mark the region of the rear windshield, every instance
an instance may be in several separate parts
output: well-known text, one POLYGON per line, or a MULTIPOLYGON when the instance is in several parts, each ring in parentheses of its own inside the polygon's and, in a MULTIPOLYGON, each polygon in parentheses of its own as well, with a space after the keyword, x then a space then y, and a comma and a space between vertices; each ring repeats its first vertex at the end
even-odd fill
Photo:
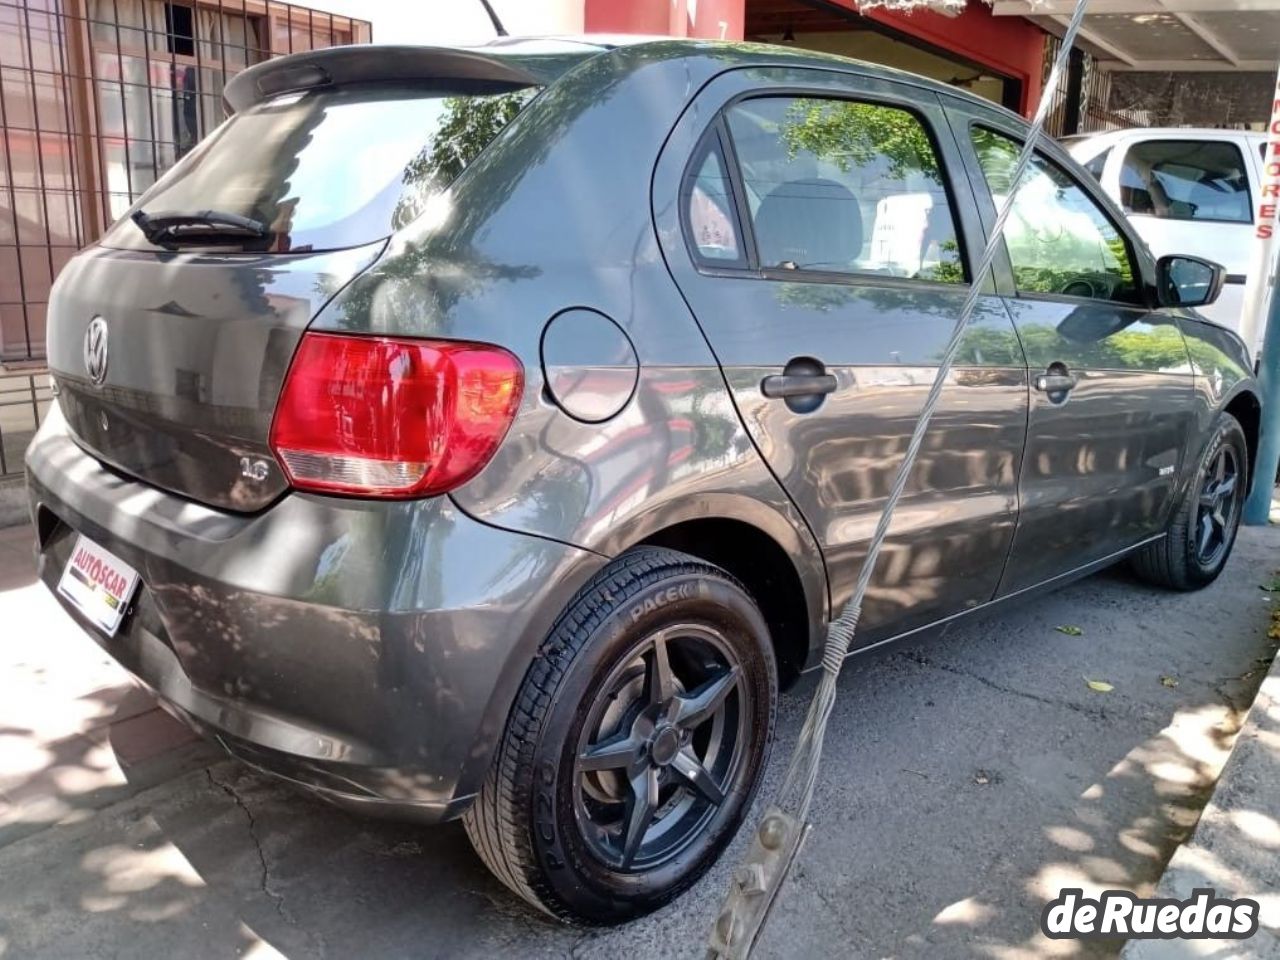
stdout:
MULTIPOLYGON (((153 214, 193 214, 208 210, 254 219, 270 231, 266 241, 233 241, 247 249, 300 252, 347 248, 384 238, 413 219, 431 194, 448 185, 497 135, 535 95, 538 88, 488 85, 463 92, 411 85, 356 84, 279 97, 249 108, 228 120, 144 195, 135 208, 153 214)), ((103 241, 108 246, 149 249, 153 247, 127 216, 115 225, 103 241)))

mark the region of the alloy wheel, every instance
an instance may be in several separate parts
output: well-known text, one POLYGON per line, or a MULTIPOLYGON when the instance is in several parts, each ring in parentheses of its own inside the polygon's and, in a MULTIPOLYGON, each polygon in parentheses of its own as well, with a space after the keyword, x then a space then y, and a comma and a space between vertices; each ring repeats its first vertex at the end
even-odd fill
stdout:
POLYGON ((698 843, 731 791, 749 747, 752 707, 740 663, 719 630, 705 624, 678 624, 653 632, 632 649, 602 684, 587 715, 574 760, 573 797, 575 820, 588 849, 611 869, 639 873, 663 865, 698 843))
POLYGON ((1229 446, 1224 445, 1218 450, 1205 471, 1198 500, 1196 519, 1192 532, 1197 561, 1204 567, 1212 567, 1218 562, 1229 545, 1235 526, 1244 492, 1239 466, 1235 451, 1229 446))

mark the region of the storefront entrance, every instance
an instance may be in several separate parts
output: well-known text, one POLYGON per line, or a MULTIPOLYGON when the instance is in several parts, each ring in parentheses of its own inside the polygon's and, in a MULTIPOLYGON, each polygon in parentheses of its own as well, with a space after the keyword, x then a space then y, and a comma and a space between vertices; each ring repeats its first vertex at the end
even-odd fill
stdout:
POLYGON ((875 11, 862 16, 848 4, 827 0, 746 0, 744 39, 789 45, 882 64, 935 79, 1023 113, 1033 98, 1029 86, 1038 94, 1043 46, 1043 32, 1022 22, 1017 36, 998 43, 980 38, 992 26, 1012 26, 1011 20, 997 21, 983 4, 974 4, 954 17, 926 11, 909 14, 875 11), (979 56, 968 56, 971 39, 979 56))

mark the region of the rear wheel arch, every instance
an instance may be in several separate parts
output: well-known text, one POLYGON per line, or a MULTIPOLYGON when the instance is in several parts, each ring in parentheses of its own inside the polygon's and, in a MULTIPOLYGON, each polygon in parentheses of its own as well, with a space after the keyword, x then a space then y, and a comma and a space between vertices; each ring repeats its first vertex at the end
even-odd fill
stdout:
MULTIPOLYGON (((698 558, 723 569, 740 582, 758 605, 766 620, 784 684, 809 666, 822 618, 814 619, 811 591, 807 591, 794 557, 772 536, 751 523, 727 517, 702 517, 679 522, 651 532, 635 545, 666 547, 698 558)), ((825 612, 825 594, 818 609, 825 612)))

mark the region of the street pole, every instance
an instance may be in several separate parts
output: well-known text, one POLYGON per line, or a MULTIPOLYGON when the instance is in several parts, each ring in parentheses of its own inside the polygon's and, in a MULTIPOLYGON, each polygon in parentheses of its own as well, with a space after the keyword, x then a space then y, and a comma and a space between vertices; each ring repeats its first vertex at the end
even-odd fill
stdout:
MULTIPOLYGON (((1260 313, 1269 287, 1270 305, 1266 315, 1265 335, 1258 370, 1262 409, 1259 446, 1252 488, 1243 513, 1243 522, 1247 525, 1266 525, 1269 521, 1274 483, 1280 463, 1280 292, 1277 288, 1277 272, 1276 252, 1280 243, 1274 243, 1280 205, 1280 72, 1278 72, 1273 97, 1271 118, 1268 128, 1268 145, 1263 173, 1261 195, 1256 212, 1255 242, 1264 254, 1253 261, 1259 275, 1249 278, 1260 292, 1254 304, 1246 304, 1260 313)), ((1244 330, 1255 330, 1258 317, 1256 312, 1253 317, 1245 317, 1244 330)))
MULTIPOLYGON (((1243 523, 1256 526, 1269 524, 1274 483, 1280 464, 1280 297, 1274 290, 1266 320, 1266 331, 1258 374, 1262 408, 1259 445, 1252 488, 1243 513, 1243 523)), ((1276 269, 1272 264, 1272 276, 1274 284, 1276 269)))

